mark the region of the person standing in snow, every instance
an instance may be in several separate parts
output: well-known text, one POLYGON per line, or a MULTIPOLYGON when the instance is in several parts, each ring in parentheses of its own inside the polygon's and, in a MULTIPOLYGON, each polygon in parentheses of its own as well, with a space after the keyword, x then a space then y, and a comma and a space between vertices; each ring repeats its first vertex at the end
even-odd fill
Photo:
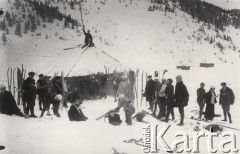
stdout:
POLYGON ((149 104, 150 107, 147 109, 151 109, 149 110, 153 111, 153 103, 155 91, 154 88, 154 81, 152 80, 152 76, 150 75, 146 78, 148 78, 148 80, 146 84, 145 90, 146 100, 149 104))
POLYGON ((125 116, 126 121, 125 119, 125 121, 128 125, 132 125, 132 116, 135 112, 135 107, 131 104, 131 100, 130 98, 122 97, 124 95, 120 95, 119 103, 117 108, 116 111, 118 112, 122 106, 124 108, 125 116))
POLYGON ((85 31, 85 27, 83 24, 83 32, 85 36, 85 42, 84 40, 85 43, 83 47, 81 48, 87 47, 85 46, 91 47, 95 46, 94 45, 91 33, 90 34, 90 30, 87 30, 87 32, 85 31))
POLYGON ((39 97, 39 110, 41 110, 43 109, 42 105, 43 107, 44 96, 47 91, 46 88, 47 83, 46 82, 44 78, 44 75, 42 74, 39 75, 39 80, 37 82, 37 93, 39 97))
POLYGON ((235 100, 235 96, 232 90, 231 88, 230 90, 229 86, 228 88, 225 82, 223 82, 221 83, 222 89, 220 91, 220 98, 219 103, 222 107, 224 115, 224 119, 221 121, 227 121, 227 115, 229 119, 229 123, 232 123, 232 120, 230 110, 230 105, 233 105, 235 100))
POLYGON ((206 104, 205 115, 205 119, 206 121, 211 120, 213 120, 215 114, 214 109, 215 111, 215 105, 213 104, 217 103, 215 91, 215 87, 214 86, 210 86, 210 90, 206 93, 206 98, 205 96, 206 100, 206 104))
POLYGON ((177 75, 179 76, 176 76, 176 82, 175 93, 174 97, 176 102, 176 107, 178 107, 180 115, 180 123, 177 125, 182 126, 184 125, 184 107, 188 105, 189 98, 189 94, 186 87, 183 82, 182 80, 182 76, 181 75, 177 75))
MULTIPOLYGON (((43 109, 41 113, 40 118, 43 117, 45 111, 47 110, 49 111, 51 103, 54 106, 56 106, 56 104, 60 104, 59 103, 62 99, 62 95, 60 94, 58 94, 54 92, 53 91, 51 87, 52 86, 48 86, 48 91, 45 93, 44 98, 43 105, 43 109)), ((60 114, 58 113, 58 109, 54 107, 53 108, 53 113, 58 117, 60 117, 60 114)))
POLYGON ((156 116, 156 112, 157 106, 161 105, 160 104, 160 98, 159 93, 161 89, 162 84, 161 83, 158 78, 155 78, 154 83, 155 97, 154 103, 154 107, 152 115, 155 117, 156 116))
MULTIPOLYGON (((61 77, 60 76, 56 76, 53 81, 52 83, 53 85, 53 93, 54 91, 57 95, 58 94, 62 95, 63 93, 63 88, 61 80, 61 77)), ((58 102, 54 103, 53 107, 55 108, 55 113, 53 113, 57 115, 56 116, 60 117, 60 114, 58 113, 60 102, 59 100, 58 102)), ((66 104, 62 104, 66 107, 68 106, 66 104)))
POLYGON ((197 102, 199 106, 199 115, 198 119, 201 120, 203 112, 203 109, 205 105, 205 97, 206 93, 204 87, 205 87, 205 83, 201 82, 203 83, 200 83, 200 88, 197 89, 197 102))
POLYGON ((24 117, 24 115, 19 109, 16 104, 16 102, 11 92, 10 92, 6 90, 6 86, 4 84, 0 84, 0 113, 2 114, 11 115, 9 116, 14 115, 15 115, 19 116, 24 117))
POLYGON ((34 109, 36 96, 36 92, 35 81, 33 78, 34 78, 35 72, 30 72, 28 73, 29 77, 24 81, 23 86, 23 101, 26 101, 27 105, 26 110, 26 114, 29 115, 29 109, 31 113, 30 117, 36 118, 37 117, 34 113, 34 109))
POLYGON ((68 112, 68 116, 70 121, 86 121, 88 119, 83 113, 80 107, 80 106, 82 103, 80 99, 81 98, 77 98, 73 101, 75 102, 70 106, 70 108, 68 112))
POLYGON ((167 86, 166 79, 163 78, 162 80, 162 84, 161 88, 159 92, 160 101, 159 106, 160 109, 159 114, 157 117, 157 118, 162 120, 165 116, 166 118, 166 95, 165 91, 167 86))
POLYGON ((166 96, 166 100, 167 112, 165 122, 168 122, 170 113, 171 113, 172 119, 173 120, 175 119, 174 114, 174 105, 175 107, 174 100, 174 86, 172 84, 173 80, 172 79, 168 79, 167 82, 167 86, 165 90, 166 96))
POLYGON ((129 97, 129 85, 127 80, 127 76, 122 76, 122 80, 119 84, 117 92, 117 97, 119 97, 122 93, 124 96, 125 97, 129 97))

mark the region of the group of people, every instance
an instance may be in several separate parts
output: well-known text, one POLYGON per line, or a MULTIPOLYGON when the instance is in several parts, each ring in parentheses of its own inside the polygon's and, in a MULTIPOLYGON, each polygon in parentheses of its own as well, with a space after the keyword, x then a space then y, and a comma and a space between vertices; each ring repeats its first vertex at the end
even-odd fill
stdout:
MULTIPOLYGON (((62 81, 60 76, 56 76, 50 81, 44 79, 44 75, 40 74, 36 84, 34 79, 35 73, 33 72, 28 72, 29 77, 23 82, 22 89, 22 99, 25 109, 23 110, 24 114, 19 110, 11 93, 6 90, 6 86, 2 84, 0 86, 0 102, 1 100, 0 112, 9 115, 15 114, 21 116, 37 118, 34 112, 36 97, 38 94, 39 102, 39 108, 41 111, 40 117, 43 117, 45 112, 48 111, 49 116, 50 105, 52 105, 53 113, 58 117, 60 117, 59 110, 60 101, 64 102, 62 94, 63 94, 63 88, 62 81)), ((168 122, 170 114, 173 120, 175 119, 174 112, 174 108, 177 107, 180 115, 180 121, 179 126, 184 126, 184 108, 188 105, 189 99, 189 94, 187 88, 183 82, 181 75, 176 76, 176 86, 174 88, 172 79, 161 78, 161 83, 158 78, 153 80, 151 75, 149 75, 144 94, 146 96, 146 100, 149 104, 149 108, 152 112, 152 115, 163 121, 168 122), (157 107, 160 110, 157 112, 157 107)), ((224 117, 223 121, 229 120, 229 123, 232 123, 232 119, 230 111, 230 105, 234 104, 235 97, 233 91, 229 88, 225 82, 221 82, 222 88, 217 96, 215 92, 215 87, 211 86, 208 92, 205 91, 205 85, 203 82, 197 90, 197 102, 199 106, 199 115, 198 119, 202 120, 203 113, 205 120, 211 120, 215 117, 214 108, 214 104, 217 103, 217 97, 219 96, 219 103, 222 107, 224 117), (205 113, 203 111, 205 106, 205 113)), ((128 125, 132 125, 132 116, 135 112, 135 108, 133 104, 134 98, 131 94, 128 81, 127 76, 123 76, 121 81, 118 86, 116 94, 116 100, 118 100, 117 107, 109 112, 104 116, 109 119, 109 123, 115 125, 119 125, 123 122, 118 114, 120 108, 124 107, 125 117, 125 121, 128 125)), ((83 113, 81 109, 82 99, 78 95, 74 96, 72 94, 71 102, 72 104, 69 109, 68 114, 70 121, 84 121, 88 119, 83 113)), ((67 107, 66 100, 63 106, 67 107)))
MULTIPOLYGON (((162 78, 161 83, 156 77, 153 81, 152 76, 148 75, 148 80, 146 84, 145 91, 143 95, 146 96, 146 100, 149 104, 149 108, 152 112, 152 115, 159 119, 163 121, 168 122, 170 114, 171 114, 173 120, 175 119, 174 112, 174 108, 177 107, 179 111, 180 117, 180 121, 179 126, 184 126, 184 108, 188 105, 189 99, 189 94, 187 89, 185 85, 182 80, 182 76, 180 75, 176 76, 176 82, 175 91, 173 84, 172 86, 173 80, 169 79, 162 78), (159 109, 158 115, 156 115, 157 106, 159 109)), ((206 93, 205 88, 204 90, 205 84, 201 83, 199 88, 197 90, 197 102, 199 106, 199 115, 198 120, 203 120, 202 117, 203 113, 206 121, 211 120, 215 117, 214 108, 214 104, 217 103, 217 96, 215 92, 215 87, 211 86, 209 91, 206 93), (205 104, 206 104, 205 112, 203 112, 205 104)), ((219 104, 222 106, 224 118, 222 121, 227 121, 227 116, 229 119, 229 123, 232 123, 232 120, 230 112, 230 107, 234 102, 235 97, 233 91, 229 88, 225 82, 221 83, 222 88, 219 95, 219 104)))
POLYGON ((176 76, 176 81, 175 94, 174 91, 173 80, 169 78, 167 81, 164 77, 161 81, 161 83, 157 78, 153 80, 151 75, 148 75, 148 80, 146 84, 145 91, 144 95, 146 96, 146 100, 149 104, 149 108, 152 112, 152 115, 161 120, 168 122, 170 113, 172 117, 172 119, 175 119, 174 112, 174 107, 178 107, 180 115, 180 122, 178 125, 182 126, 184 123, 184 107, 188 105, 189 98, 189 94, 187 89, 185 85, 182 80, 182 76, 180 75, 176 76), (156 115, 157 105, 159 109, 158 115, 156 115))
POLYGON ((217 103, 217 97, 219 96, 219 105, 223 106, 222 107, 224 118, 222 121, 227 121, 227 116, 229 120, 229 123, 232 123, 232 119, 230 111, 230 105, 233 105, 235 100, 235 96, 231 88, 227 87, 227 84, 224 82, 221 83, 222 89, 221 87, 220 94, 220 95, 216 95, 214 86, 210 86, 210 90, 206 93, 205 88, 204 90, 205 85, 206 84, 202 82, 200 85, 200 88, 197 89, 197 102, 199 106, 199 115, 198 119, 201 120, 202 118, 203 113, 204 113, 204 117, 206 121, 211 120, 215 117, 215 103, 217 103), (206 103, 205 112, 203 112, 203 110, 206 103))
MULTIPOLYGON (((38 79, 36 83, 34 79, 35 73, 36 72, 29 72, 28 75, 29 75, 27 79, 23 82, 22 89, 23 114, 17 106, 16 102, 11 92, 10 92, 6 90, 6 86, 3 84, 0 85, 0 113, 6 114, 9 115, 15 115, 28 118, 28 117, 37 118, 34 111, 35 111, 35 103, 37 95, 38 95, 39 101, 39 110, 41 110, 41 113, 40 118, 43 117, 45 112, 48 111, 47 115, 52 115, 49 113, 50 107, 52 104, 53 113, 55 116, 60 117, 59 110, 59 106, 61 101, 63 101, 63 88, 60 76, 55 76, 51 81, 47 80, 44 79, 44 75, 42 74, 39 75, 39 81, 38 79)), ((75 97, 70 108, 68 112, 70 122, 71 121, 78 121, 87 120, 87 118, 82 112, 80 106, 81 98, 79 98, 75 97)), ((67 103, 63 103, 63 106, 67 107, 67 103)))

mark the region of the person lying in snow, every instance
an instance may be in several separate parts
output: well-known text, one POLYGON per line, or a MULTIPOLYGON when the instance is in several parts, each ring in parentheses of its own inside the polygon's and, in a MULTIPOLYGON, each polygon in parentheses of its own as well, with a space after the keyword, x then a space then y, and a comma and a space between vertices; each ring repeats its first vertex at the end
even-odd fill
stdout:
POLYGON ((123 96, 123 98, 120 94, 119 101, 117 111, 119 111, 122 106, 124 108, 125 116, 126 121, 125 119, 125 121, 128 125, 132 125, 132 116, 135 112, 135 108, 131 103, 131 99, 123 96))
POLYGON ((80 107, 80 104, 82 104, 81 100, 79 99, 81 98, 76 98, 73 103, 70 107, 69 111, 68 112, 69 120, 72 121, 86 121, 88 119, 83 113, 80 107))
POLYGON ((109 122, 109 124, 111 124, 115 126, 117 126, 121 124, 122 123, 122 119, 121 121, 119 114, 117 114, 115 110, 112 110, 109 112, 110 113, 105 116, 108 118, 109 122))
POLYGON ((19 109, 16 104, 16 102, 11 92, 10 92, 6 90, 6 86, 3 84, 1 84, 0 87, 0 113, 8 115, 18 115, 16 116, 24 117, 24 115, 19 109))
POLYGON ((209 124, 211 125, 203 126, 203 128, 211 132, 222 132, 223 130, 224 129, 220 126, 216 124, 209 124))

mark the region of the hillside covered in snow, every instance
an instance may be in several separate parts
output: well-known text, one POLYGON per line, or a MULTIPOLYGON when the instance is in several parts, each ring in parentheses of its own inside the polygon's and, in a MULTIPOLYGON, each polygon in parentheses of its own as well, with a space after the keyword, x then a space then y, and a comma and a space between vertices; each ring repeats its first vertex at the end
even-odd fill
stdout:
MULTIPOLYGON (((91 48, 81 57, 82 48, 76 48, 65 52, 64 49, 74 47, 84 42, 79 2, 73 1, 54 0, 50 1, 43 0, 39 1, 29 0, 5 0, 0 2, 7 12, 1 19, 1 25, 6 24, 6 29, 2 25, 1 36, 5 33, 6 39, 1 44, 1 64, 4 72, 9 66, 14 67, 24 65, 28 71, 34 70, 38 73, 46 73, 53 68, 55 68, 51 73, 63 70, 66 75, 75 63, 76 66, 70 75, 77 75, 95 73, 99 71, 104 72, 104 64, 113 71, 119 68, 126 69, 126 66, 135 69, 137 68, 153 72, 154 70, 171 69, 182 63, 185 65, 199 65, 199 62, 213 62, 217 64, 221 64, 226 63, 231 64, 238 63, 239 59, 239 27, 236 23, 240 20, 239 16, 230 16, 231 13, 227 12, 225 17, 220 16, 216 18, 217 24, 204 22, 208 18, 194 15, 194 7, 199 6, 199 9, 203 9, 197 3, 190 7, 186 8, 187 3, 175 1, 159 1, 155 4, 151 1, 141 1, 135 0, 127 1, 123 0, 115 1, 85 1, 81 2, 83 21, 87 29, 91 30, 97 48, 91 48), (121 61, 119 63, 106 56, 98 50, 102 50, 121 61), (19 35, 16 31, 17 27, 21 31, 19 35), (223 23, 217 21, 227 21, 223 23)), ((224 10, 216 7, 219 13, 224 13, 224 10)), ((5 80, 4 75, 1 75, 1 80, 5 80)), ((203 7, 213 7, 207 5, 203 7)), ((209 10, 208 14, 213 14, 209 10)))

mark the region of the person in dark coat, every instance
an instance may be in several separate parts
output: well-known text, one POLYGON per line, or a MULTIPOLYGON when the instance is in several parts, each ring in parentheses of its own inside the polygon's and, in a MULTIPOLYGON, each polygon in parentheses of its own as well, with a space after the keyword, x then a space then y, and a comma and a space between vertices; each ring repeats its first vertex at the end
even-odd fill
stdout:
POLYGON ((206 104, 205 115, 205 119, 206 121, 211 120, 213 120, 215 114, 214 109, 215 111, 215 105, 213 104, 217 103, 215 91, 215 87, 211 86, 209 91, 207 92, 205 97, 206 99, 206 104))
POLYGON ((58 117, 60 117, 60 114, 58 112, 58 108, 55 107, 57 103, 58 105, 59 103, 62 99, 62 95, 61 94, 57 94, 57 93, 53 91, 51 86, 49 86, 47 87, 48 91, 45 93, 44 98, 43 105, 43 109, 41 113, 40 118, 43 117, 45 111, 49 111, 51 103, 53 106, 53 113, 58 117))
POLYGON ((147 109, 153 110, 153 103, 155 91, 154 88, 154 80, 153 82, 152 77, 150 74, 148 77, 148 81, 147 81, 145 89, 146 101, 149 102, 149 106, 151 106, 147 109))
POLYGON ((165 122, 168 122, 170 113, 171 113, 172 119, 173 120, 175 119, 174 114, 174 104, 175 106, 174 101, 174 86, 172 84, 173 80, 172 79, 168 79, 167 82, 167 86, 165 91, 166 95, 166 100, 167 112, 165 122))
POLYGON ((43 107, 41 106, 43 106, 44 96, 47 91, 46 88, 47 83, 46 82, 44 78, 44 75, 42 74, 39 75, 39 80, 37 82, 37 93, 39 97, 39 110, 42 110, 43 107))
POLYGON ((204 88, 205 87, 205 83, 201 82, 203 83, 200 83, 200 88, 197 89, 197 102, 199 106, 199 115, 198 119, 201 119, 202 118, 203 110, 203 109, 205 105, 205 98, 206 92, 204 88))
POLYGON ((89 29, 86 33, 85 28, 85 27, 83 24, 83 32, 85 36, 85 42, 84 40, 85 43, 83 47, 81 48, 87 47, 85 46, 91 47, 95 46, 94 45, 91 33, 90 34, 90 30, 89 29))
POLYGON ((80 104, 82 104, 80 99, 78 98, 76 98, 76 99, 72 105, 71 105, 69 110, 68 112, 68 116, 70 121, 86 121, 88 119, 83 113, 80 107, 80 104))
POLYGON ((36 92, 35 81, 33 78, 35 74, 34 72, 29 72, 29 77, 24 81, 23 86, 23 101, 26 101, 27 105, 26 110, 26 114, 29 115, 29 109, 31 113, 30 117, 36 118, 37 117, 34 113, 34 109, 36 96, 36 92))
POLYGON ((19 109, 16 104, 16 102, 11 92, 10 92, 6 90, 6 86, 2 84, 0 86, 0 113, 8 115, 16 115, 22 117, 24 117, 24 115, 19 109))
POLYGON ((222 107, 224 115, 224 119, 221 121, 227 121, 227 115, 229 119, 229 123, 232 123, 232 120, 230 112, 230 105, 233 105, 235 100, 235 96, 232 90, 233 89, 231 89, 228 87, 227 87, 225 82, 223 82, 222 84, 221 82, 222 88, 220 91, 220 98, 219 103, 222 107))
POLYGON ((108 119, 110 125, 111 124, 115 126, 117 126, 121 124, 122 123, 122 119, 121 121, 119 114, 117 114, 115 110, 111 110, 109 114, 107 115, 106 115, 108 119))
POLYGON ((179 76, 176 76, 176 80, 177 84, 176 82, 175 92, 174 99, 175 97, 176 107, 180 108, 179 109, 180 117, 180 123, 177 125, 182 126, 184 125, 184 107, 188 105, 189 98, 189 94, 187 89, 182 80, 182 76, 181 75, 177 75, 179 76))

